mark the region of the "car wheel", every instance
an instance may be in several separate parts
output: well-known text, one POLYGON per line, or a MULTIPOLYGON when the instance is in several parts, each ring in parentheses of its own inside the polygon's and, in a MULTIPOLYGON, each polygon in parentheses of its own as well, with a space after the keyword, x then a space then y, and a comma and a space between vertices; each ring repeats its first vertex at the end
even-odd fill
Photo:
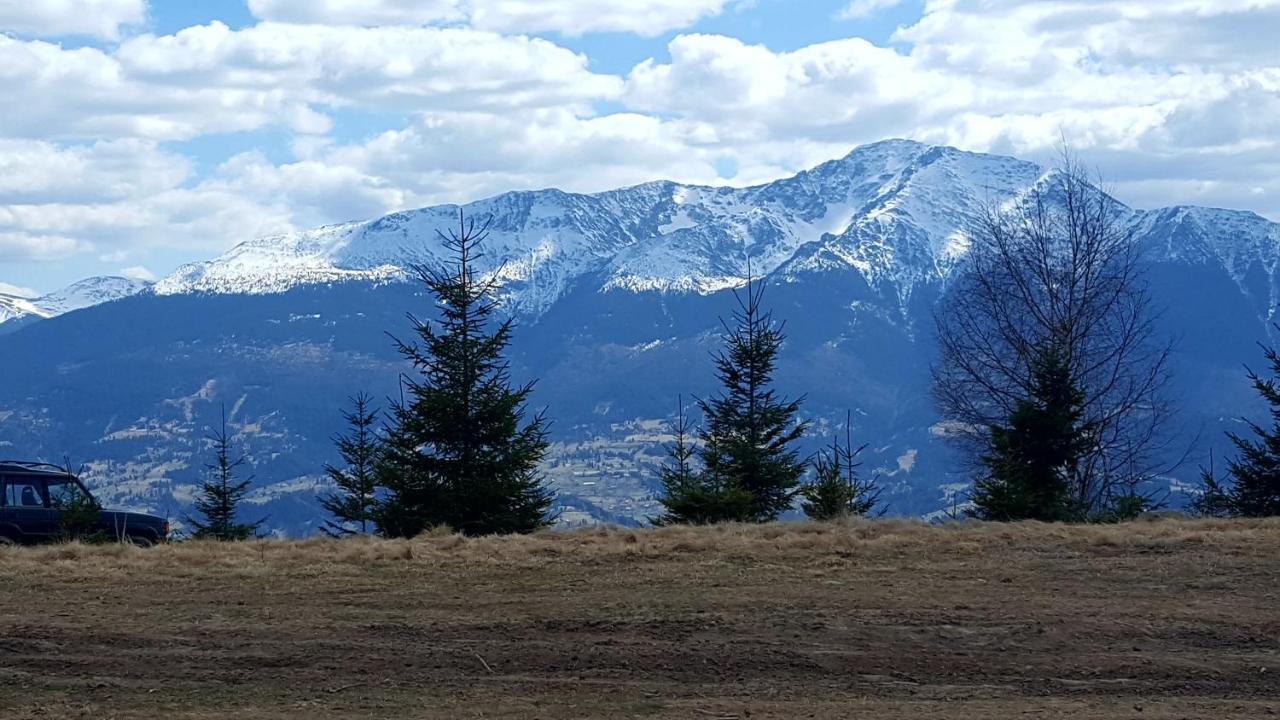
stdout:
POLYGON ((154 546, 154 541, 150 538, 139 536, 130 536, 129 540, 134 546, 145 549, 150 548, 154 546))
POLYGON ((14 546, 17 544, 13 539, 6 536, 0 535, 0 547, 10 546, 14 546))

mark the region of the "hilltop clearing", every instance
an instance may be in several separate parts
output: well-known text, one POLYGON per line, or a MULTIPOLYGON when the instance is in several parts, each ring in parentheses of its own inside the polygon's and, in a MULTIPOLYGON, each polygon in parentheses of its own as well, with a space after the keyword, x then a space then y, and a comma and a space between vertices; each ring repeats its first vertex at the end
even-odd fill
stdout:
POLYGON ((401 542, 376 540, 178 544, 147 551, 121 546, 0 548, 0 717, 220 718, 349 717, 500 718, 638 717, 677 718, 1272 717, 1280 707, 1280 522, 1162 520, 1115 526, 853 523, 586 531, 472 540, 442 535, 401 542))

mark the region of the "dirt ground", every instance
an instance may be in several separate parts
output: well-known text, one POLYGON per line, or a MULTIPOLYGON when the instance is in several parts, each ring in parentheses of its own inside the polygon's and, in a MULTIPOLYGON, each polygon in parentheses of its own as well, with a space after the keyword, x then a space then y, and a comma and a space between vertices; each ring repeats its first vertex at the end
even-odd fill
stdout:
POLYGON ((552 533, 525 538, 468 540, 448 535, 405 541, 324 541, 173 545, 145 551, 129 547, 0 548, 0 717, 9 718, 993 718, 1280 718, 1280 522, 1160 521, 1105 527, 967 524, 932 527, 900 522, 552 533))

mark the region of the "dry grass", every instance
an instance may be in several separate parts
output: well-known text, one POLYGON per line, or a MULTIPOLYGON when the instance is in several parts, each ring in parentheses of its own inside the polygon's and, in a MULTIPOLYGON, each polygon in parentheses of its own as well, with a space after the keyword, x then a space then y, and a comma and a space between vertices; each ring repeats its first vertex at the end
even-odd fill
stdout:
POLYGON ((368 540, 177 544, 145 551, 127 546, 0 548, 0 717, 854 717, 1027 717, 1117 717, 1202 717, 1266 717, 1280 705, 1280 521, 1159 521, 1110 526, 988 525, 974 523, 932 526, 900 521, 587 531, 477 540, 442 534, 408 541, 368 540))

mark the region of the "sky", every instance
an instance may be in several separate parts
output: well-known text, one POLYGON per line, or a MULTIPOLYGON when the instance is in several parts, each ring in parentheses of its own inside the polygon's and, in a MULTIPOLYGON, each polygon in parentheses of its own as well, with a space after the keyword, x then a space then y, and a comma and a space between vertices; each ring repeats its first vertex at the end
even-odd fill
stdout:
POLYGON ((896 136, 1047 162, 1065 139, 1123 201, 1142 208, 1189 204, 1246 209, 1280 221, 1280 0, 39 0, 0 0, 0 289, 43 294, 92 274, 155 278, 255 237, 520 189, 602 190, 655 179, 740 185, 769 181, 843 155, 858 145, 896 136))

